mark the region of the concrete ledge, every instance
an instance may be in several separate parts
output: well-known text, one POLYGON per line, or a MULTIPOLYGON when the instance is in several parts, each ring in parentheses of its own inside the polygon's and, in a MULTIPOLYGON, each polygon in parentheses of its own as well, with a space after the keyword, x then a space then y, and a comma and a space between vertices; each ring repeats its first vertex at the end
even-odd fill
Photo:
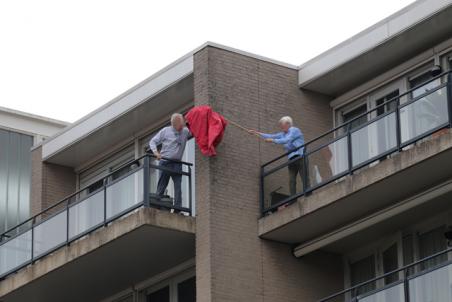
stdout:
MULTIPOLYGON (((258 232, 260 237, 289 243, 298 243, 302 239, 311 239, 316 236, 313 232, 305 237, 293 234, 288 232, 307 232, 296 228, 296 224, 305 219, 323 211, 333 205, 340 207, 341 203, 351 205, 350 200, 357 197, 359 193, 379 185, 379 196, 369 195, 370 190, 359 198, 366 196, 365 200, 359 200, 360 204, 374 202, 378 198, 393 202, 402 197, 411 194, 425 186, 432 185, 436 180, 426 175, 418 174, 427 169, 435 169, 439 181, 445 177, 449 170, 447 166, 450 162, 446 162, 452 151, 452 131, 448 128, 440 135, 435 134, 424 141, 406 150, 396 154, 372 167, 365 168, 350 176, 345 177, 337 182, 315 191, 309 196, 304 196, 289 206, 259 220, 258 232), (410 178, 417 178, 421 181, 424 177, 428 179, 424 182, 411 182, 410 178), (400 177, 406 180, 403 188, 400 177), (394 200, 388 200, 389 196, 393 196, 394 200), (431 159, 437 159, 434 163, 431 159)), ((322 233, 319 225, 331 223, 333 229, 333 222, 321 220, 322 221, 311 220, 308 226, 313 229, 319 228, 317 232, 322 233)), ((353 211, 355 208, 338 208, 344 211, 330 213, 331 217, 342 216, 342 212, 353 211)), ((339 221, 334 227, 340 226, 339 221)), ((367 211, 373 210, 369 207, 367 211)))
POLYGON ((111 224, 96 231, 84 237, 68 246, 62 248, 19 271, 15 274, 9 276, 4 280, 0 282, 0 298, 38 279, 51 272, 56 270, 77 259, 90 253, 103 246, 140 228, 149 227, 175 231, 184 233, 195 234, 195 218, 178 215, 150 208, 141 208, 129 215, 112 222, 111 224))

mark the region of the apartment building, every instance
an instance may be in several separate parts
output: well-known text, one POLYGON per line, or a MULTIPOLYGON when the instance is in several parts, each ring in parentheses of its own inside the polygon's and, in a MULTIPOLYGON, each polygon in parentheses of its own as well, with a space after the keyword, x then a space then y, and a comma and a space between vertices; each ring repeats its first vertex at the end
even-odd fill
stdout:
POLYGON ((45 139, 53 135, 68 125, 68 123, 11 109, 0 107, 0 234, 15 226, 29 217, 31 213, 30 204, 31 172, 31 149, 33 145, 39 144, 45 139))
POLYGON ((452 270, 448 240, 452 239, 451 170, 449 166, 452 150, 452 85, 452 1, 420 0, 298 67, 208 42, 33 148, 30 206, 33 210, 29 218, 4 233, 0 245, 0 301, 144 301, 148 302, 235 301, 451 301, 452 270), (183 157, 183 199, 181 208, 173 205, 173 187, 169 186, 164 198, 156 196, 156 186, 161 168, 146 149, 149 139, 168 122, 172 112, 185 112, 195 106, 208 104, 229 119, 246 127, 264 132, 275 131, 279 117, 289 114, 305 134, 303 178, 299 178, 296 195, 290 193, 287 167, 291 162, 279 147, 265 142, 229 125, 214 158, 203 157, 191 139, 183 157))

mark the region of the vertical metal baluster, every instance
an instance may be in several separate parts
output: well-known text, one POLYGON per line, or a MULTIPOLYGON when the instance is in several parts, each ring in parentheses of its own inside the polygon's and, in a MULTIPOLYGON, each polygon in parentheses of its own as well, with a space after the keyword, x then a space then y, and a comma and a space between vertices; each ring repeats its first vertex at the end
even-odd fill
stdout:
POLYGON ((107 224, 107 179, 109 178, 104 178, 103 183, 103 216, 104 228, 107 224))
POLYGON ((447 99, 448 113, 448 117, 449 127, 452 127, 452 74, 450 71, 447 76, 447 99))
POLYGON ((69 202, 70 198, 68 198, 66 202, 66 245, 69 245, 69 202))
POLYGON ((352 159, 353 161, 352 152, 351 133, 351 124, 350 122, 347 126, 347 140, 348 158, 348 166, 349 174, 353 174, 353 166, 352 159))
POLYGON ((192 186, 193 186, 192 179, 192 170, 190 166, 188 166, 189 178, 189 207, 190 211, 189 213, 191 217, 193 214, 193 210, 192 191, 193 193, 192 186))
POLYGON ((35 217, 33 217, 31 221, 31 262, 33 265, 34 261, 34 229, 35 221, 35 217))
POLYGON ((144 207, 150 207, 150 190, 149 186, 150 180, 150 162, 149 157, 150 156, 146 155, 143 160, 143 183, 143 192, 144 196, 143 197, 143 201, 144 207))
POLYGON ((395 111, 396 117, 396 140, 397 148, 400 153, 401 149, 401 128, 400 109, 400 98, 399 98, 395 101, 396 103, 396 107, 395 111))
POLYGON ((302 157, 303 163, 303 193, 304 195, 307 193, 309 181, 308 182, 309 172, 309 168, 308 166, 309 164, 306 153, 307 147, 306 145, 303 149, 303 159, 302 157))
POLYGON ((407 268, 403 270, 403 274, 404 278, 403 282, 404 286, 404 293, 405 297, 404 301, 406 302, 408 302, 410 301, 409 296, 409 287, 408 280, 407 276, 409 268, 407 268))
POLYGON ((264 193, 265 195, 264 186, 264 169, 265 169, 262 165, 260 168, 260 189, 259 193, 260 211, 260 212, 263 217, 265 208, 264 201, 264 193))

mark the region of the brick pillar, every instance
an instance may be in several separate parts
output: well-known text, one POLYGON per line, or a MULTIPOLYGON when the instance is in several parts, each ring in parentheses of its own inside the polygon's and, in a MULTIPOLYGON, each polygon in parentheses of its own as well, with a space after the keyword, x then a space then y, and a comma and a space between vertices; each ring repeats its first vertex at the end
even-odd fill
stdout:
POLYGON ((54 164, 42 162, 42 146, 32 150, 32 166, 31 189, 31 194, 30 198, 31 206, 31 216, 36 214, 74 192, 76 188, 76 176, 72 168, 54 164))
MULTIPOLYGON (((308 268, 318 266, 304 263, 293 256, 289 246, 261 240, 257 234, 259 213, 259 179, 260 167, 263 162, 283 152, 280 147, 267 144, 232 125, 228 125, 222 144, 217 149, 217 158, 205 158, 198 152, 196 156, 196 190, 197 196, 196 253, 197 295, 198 302, 223 301, 239 302, 268 301, 299 301, 305 292, 307 298, 318 296, 318 291, 306 291, 300 282, 310 283, 308 274, 312 274, 314 270, 308 268), (284 293, 282 300, 274 300, 278 294, 284 293), (292 274, 286 276, 285 271, 292 274)), ((321 133, 331 126, 331 112, 327 103, 322 99, 304 95, 297 87, 297 71, 292 69, 213 47, 206 47, 194 55, 194 89, 195 105, 207 104, 228 118, 246 127, 266 131, 271 131, 276 129, 278 119, 283 115, 291 114, 304 131, 308 138, 321 133)), ((323 276, 321 269, 313 282, 318 282, 319 276, 323 276)), ((331 266, 325 270, 331 270, 331 266)))

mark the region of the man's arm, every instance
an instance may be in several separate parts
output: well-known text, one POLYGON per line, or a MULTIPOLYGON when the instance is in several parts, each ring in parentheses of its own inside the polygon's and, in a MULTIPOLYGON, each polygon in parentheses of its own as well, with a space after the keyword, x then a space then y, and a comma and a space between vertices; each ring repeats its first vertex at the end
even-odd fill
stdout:
POLYGON ((277 144, 285 144, 298 138, 301 137, 301 131, 296 128, 290 128, 287 135, 285 137, 277 138, 273 139, 273 142, 277 144))
POLYGON ((279 133, 272 133, 274 134, 266 133, 259 133, 262 138, 267 139, 278 139, 282 138, 283 134, 282 132, 277 132, 279 133))
POLYGON ((162 129, 150 140, 149 145, 149 146, 152 151, 157 158, 160 159, 161 157, 160 153, 158 151, 157 146, 161 144, 163 139, 163 133, 164 129, 162 129))
POLYGON ((190 130, 186 127, 184 129, 187 133, 187 140, 191 140, 189 139, 193 138, 193 135, 190 130))

